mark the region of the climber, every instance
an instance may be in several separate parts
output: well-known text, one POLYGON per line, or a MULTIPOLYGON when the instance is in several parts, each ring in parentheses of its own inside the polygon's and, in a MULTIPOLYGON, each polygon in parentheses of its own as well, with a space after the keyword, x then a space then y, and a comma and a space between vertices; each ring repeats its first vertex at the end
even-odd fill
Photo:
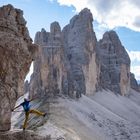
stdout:
POLYGON ((29 114, 32 113, 37 114, 37 115, 45 117, 46 115, 46 113, 43 113, 39 111, 34 109, 30 109, 30 103, 33 99, 32 100, 28 100, 25 98, 24 97, 24 102, 23 102, 19 105, 15 107, 12 111, 13 111, 17 108, 21 106, 22 106, 25 112, 25 120, 23 125, 23 129, 24 131, 27 125, 27 123, 29 116, 29 114))

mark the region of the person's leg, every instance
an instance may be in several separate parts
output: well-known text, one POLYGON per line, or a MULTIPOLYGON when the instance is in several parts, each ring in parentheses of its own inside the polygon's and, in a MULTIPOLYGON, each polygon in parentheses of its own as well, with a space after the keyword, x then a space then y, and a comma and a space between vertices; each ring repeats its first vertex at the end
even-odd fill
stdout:
POLYGON ((32 109, 28 112, 36 114, 40 116, 45 116, 46 113, 44 113, 34 109, 32 109))
POLYGON ((24 131, 27 125, 27 123, 29 116, 29 112, 25 112, 25 120, 23 125, 23 129, 24 131))

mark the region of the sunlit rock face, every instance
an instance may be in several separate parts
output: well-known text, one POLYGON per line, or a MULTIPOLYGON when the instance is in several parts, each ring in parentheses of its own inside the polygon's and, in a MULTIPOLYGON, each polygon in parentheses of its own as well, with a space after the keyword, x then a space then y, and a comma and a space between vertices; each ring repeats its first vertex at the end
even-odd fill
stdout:
POLYGON ((130 85, 130 59, 125 49, 122 45, 117 34, 113 31, 108 31, 110 32, 106 32, 103 36, 103 39, 100 40, 98 46, 99 46, 98 55, 100 62, 101 73, 100 74, 100 85, 102 88, 109 89, 114 92, 116 93, 120 93, 121 95, 125 95, 129 93, 130 85))
POLYGON ((121 95, 125 95, 129 93, 130 85, 130 59, 117 34, 113 31, 106 32, 101 40, 97 42, 96 36, 92 26, 93 19, 92 15, 89 9, 85 8, 79 14, 75 16, 71 19, 69 24, 65 26, 61 33, 61 30, 58 21, 51 24, 50 32, 46 32, 43 28, 41 32, 37 32, 35 38, 35 43, 41 46, 39 48, 38 57, 34 63, 34 72, 31 79, 30 88, 30 95, 54 95, 60 93, 67 95, 71 97, 81 97, 82 93, 88 95, 93 93, 100 89, 108 89, 116 93, 120 93, 121 95))
POLYGON ((18 97, 22 95, 23 93, 23 83, 26 75, 29 70, 30 65, 35 55, 35 51, 37 48, 37 46, 33 45, 26 26, 26 22, 23 17, 23 13, 20 9, 16 9, 11 5, 5 5, 7 6, 0 7, 0 131, 10 130, 10 126, 11 110, 13 108, 18 97))
POLYGON ((79 14, 75 16, 71 19, 69 24, 65 27, 64 26, 63 33, 64 50, 65 62, 65 72, 66 72, 63 78, 63 93, 72 96, 73 96, 75 93, 77 97, 81 96, 81 94, 93 94, 94 91, 96 91, 98 71, 98 68, 96 62, 96 53, 95 51, 97 42, 95 34, 93 30, 93 24, 92 26, 93 19, 92 15, 89 9, 85 8, 79 14))
POLYGON ((51 95, 62 93, 71 97, 79 97, 83 94, 92 94, 96 89, 97 84, 98 68, 96 62, 96 54, 95 50, 97 42, 95 34, 93 30, 92 21, 93 23, 93 18, 91 12, 87 9, 83 9, 79 14, 75 16, 71 19, 69 24, 65 27, 62 32, 58 23, 56 22, 52 23, 50 28, 50 32, 46 32, 43 28, 41 32, 37 32, 35 38, 35 43, 40 44, 38 57, 34 63, 34 71, 31 79, 30 88, 30 93, 35 95, 37 94, 42 95, 44 94, 51 95))
POLYGON ((51 24, 50 31, 51 32, 47 32, 43 29, 42 28, 41 32, 37 32, 35 38, 35 43, 39 45, 39 48, 38 57, 34 62, 34 71, 31 77, 30 88, 30 95, 31 97, 37 95, 41 96, 40 97, 45 95, 50 96, 52 96, 60 93, 62 88, 61 84, 62 82, 62 78, 63 58, 62 37, 61 29, 58 22, 54 22, 51 24))
POLYGON ((51 24, 50 32, 46 32, 43 28, 41 32, 37 32, 35 38, 35 42, 40 46, 38 56, 34 63, 34 72, 31 79, 30 86, 30 96, 36 95, 40 95, 44 96, 44 94, 49 96, 61 93, 67 95, 71 97, 81 97, 82 93, 87 95, 92 94, 98 90, 103 89, 108 89, 116 93, 120 93, 121 95, 125 95, 129 93, 130 85, 130 59, 117 34, 113 31, 106 32, 101 40, 97 42, 96 36, 92 26, 93 18, 91 13, 89 9, 85 8, 79 14, 75 16, 71 19, 69 24, 64 27, 62 31, 61 30, 58 21, 51 24))

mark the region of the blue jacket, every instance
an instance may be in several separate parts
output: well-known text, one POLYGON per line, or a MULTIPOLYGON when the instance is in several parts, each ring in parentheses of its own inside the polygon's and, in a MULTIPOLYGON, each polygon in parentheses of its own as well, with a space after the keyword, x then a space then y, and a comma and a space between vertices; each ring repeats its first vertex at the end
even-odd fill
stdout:
POLYGON ((27 112, 30 110, 30 103, 29 105, 30 101, 25 101, 19 105, 23 106, 24 111, 27 112))

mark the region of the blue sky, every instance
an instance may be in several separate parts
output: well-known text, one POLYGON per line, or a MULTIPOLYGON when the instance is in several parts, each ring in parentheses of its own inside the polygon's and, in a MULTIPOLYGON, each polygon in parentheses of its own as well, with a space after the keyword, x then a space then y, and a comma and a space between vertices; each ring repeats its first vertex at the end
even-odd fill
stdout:
POLYGON ((57 20, 62 28, 69 23, 69 20, 77 13, 82 9, 85 7, 89 8, 93 14, 94 22, 93 21, 94 29, 95 31, 98 39, 102 37, 102 34, 106 31, 113 29, 114 30, 118 33, 120 39, 123 45, 127 50, 132 62, 131 65, 131 71, 136 74, 135 75, 138 81, 139 79, 140 81, 140 1, 138 0, 0 0, 0 6, 2 6, 10 3, 11 4, 15 7, 23 10, 24 12, 24 16, 27 22, 27 26, 29 30, 31 36, 33 40, 36 32, 41 30, 41 28, 45 28, 48 32, 50 29, 50 23, 57 20))

